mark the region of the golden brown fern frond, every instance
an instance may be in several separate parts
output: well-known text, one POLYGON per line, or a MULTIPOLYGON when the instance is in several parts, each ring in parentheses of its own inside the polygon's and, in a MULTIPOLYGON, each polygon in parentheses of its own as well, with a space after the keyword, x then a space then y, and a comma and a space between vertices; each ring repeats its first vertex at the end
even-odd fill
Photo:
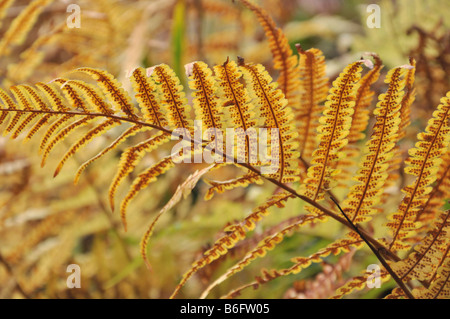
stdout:
POLYGON ((315 201, 323 198, 324 190, 330 188, 333 177, 337 172, 331 168, 331 163, 340 158, 339 151, 347 142, 346 138, 350 129, 351 123, 351 116, 353 112, 355 93, 359 87, 359 82, 362 62, 355 62, 346 67, 337 79, 333 82, 333 86, 327 98, 323 115, 319 120, 321 125, 317 128, 319 145, 312 155, 313 159, 308 170, 308 176, 304 182, 302 192, 307 197, 315 201))
POLYGON ((307 257, 297 257, 290 260, 295 264, 288 268, 279 270, 275 269, 267 270, 262 270, 261 276, 257 276, 254 282, 244 285, 228 293, 224 298, 231 298, 239 295, 241 291, 249 287, 256 289, 262 285, 281 277, 296 274, 309 267, 313 263, 318 263, 331 254, 337 255, 343 252, 349 253, 354 248, 358 249, 364 246, 364 240, 355 232, 349 232, 346 236, 335 241, 326 247, 321 249, 317 252, 307 257))
POLYGON ((272 79, 262 65, 245 64, 242 60, 240 67, 243 72, 245 78, 250 85, 250 93, 261 112, 261 116, 265 121, 265 127, 270 130, 276 129, 276 141, 270 140, 267 144, 268 147, 275 146, 275 151, 269 155, 278 159, 276 166, 276 171, 268 176, 284 183, 290 183, 298 180, 299 171, 297 161, 299 154, 296 150, 298 144, 294 141, 297 136, 293 123, 293 114, 291 108, 287 108, 288 101, 284 97, 281 91, 276 89, 276 84, 272 83, 272 79))
MULTIPOLYGON (((348 282, 338 289, 336 294, 331 299, 339 299, 344 297, 344 296, 363 289, 367 287, 367 284, 369 277, 373 277, 373 273, 369 272, 364 272, 364 274, 360 276, 357 276, 348 281, 348 282)), ((387 272, 384 268, 380 268, 380 276, 379 278, 381 282, 385 282, 389 280, 391 275, 387 272)))
POLYGON ((328 79, 326 76, 326 69, 325 60, 322 51, 314 48, 304 51, 299 44, 296 45, 300 56, 299 69, 300 85, 300 101, 299 108, 295 110, 295 120, 299 134, 300 152, 302 158, 308 161, 310 160, 313 152, 317 146, 317 140, 316 131, 319 124, 319 119, 323 109, 322 102, 326 99, 328 90, 328 79))
POLYGON ((239 223, 229 226, 225 229, 226 234, 217 240, 212 247, 203 254, 202 258, 193 263, 191 267, 184 275, 172 294, 171 298, 175 297, 188 280, 198 271, 215 260, 224 255, 240 241, 244 239, 249 231, 252 231, 256 226, 256 224, 269 214, 269 208, 275 206, 279 208, 284 207, 284 202, 293 197, 292 194, 282 193, 273 196, 262 205, 252 211, 253 212, 239 223))
POLYGON ((251 184, 262 184, 263 182, 262 177, 254 172, 251 171, 239 177, 231 180, 223 181, 217 181, 205 180, 206 183, 211 186, 205 195, 205 200, 209 200, 212 199, 215 193, 222 193, 226 191, 226 190, 230 190, 234 189, 238 187, 246 187, 251 184))
POLYGON ((445 252, 450 243, 449 239, 450 225, 450 209, 449 211, 441 213, 436 220, 432 229, 423 240, 420 244, 414 247, 414 251, 403 260, 392 265, 392 268, 400 278, 406 282, 410 281, 412 279, 425 280, 429 280, 436 269, 442 260, 445 259, 445 252))
POLYGON ((383 188, 385 181, 388 177, 387 168, 386 164, 392 155, 392 151, 398 139, 398 125, 400 121, 400 114, 401 102, 405 80, 401 78, 407 73, 405 68, 400 67, 391 70, 386 77, 385 83, 389 83, 389 87, 386 93, 380 95, 376 110, 374 112, 376 119, 370 141, 366 144, 365 155, 361 162, 360 168, 355 178, 358 183, 352 187, 348 195, 343 204, 343 209, 347 216, 355 223, 367 221, 369 216, 375 212, 374 205, 378 203, 383 192, 383 188))
POLYGON ((424 288, 420 289, 420 288, 413 290, 414 297, 418 299, 450 299, 450 256, 447 256, 444 264, 439 268, 438 272, 438 276, 428 289, 424 288))
POLYGON ((275 233, 268 236, 259 242, 256 247, 246 254, 246 256, 239 262, 228 270, 205 289, 200 298, 206 297, 212 289, 235 274, 241 271, 256 259, 264 257, 268 251, 273 250, 278 244, 282 242, 285 237, 291 233, 298 230, 303 226, 311 223, 320 222, 324 222, 328 219, 323 215, 317 215, 310 214, 302 216, 303 218, 275 233))
POLYGON ((360 140, 364 139, 366 130, 369 123, 370 106, 375 94, 371 87, 378 79, 380 75, 380 72, 383 67, 381 59, 375 53, 365 53, 368 55, 373 56, 375 63, 372 69, 367 72, 361 79, 355 102, 354 112, 352 116, 352 122, 348 137, 348 144, 343 149, 343 158, 336 163, 336 168, 342 171, 338 178, 342 181, 350 179, 353 172, 353 168, 357 166, 356 160, 360 155, 360 148, 355 144, 360 140))
POLYGON ((294 55, 286 37, 280 28, 277 28, 275 23, 267 12, 249 0, 240 0, 243 4, 255 13, 260 23, 264 30, 269 42, 269 46, 272 52, 274 68, 280 71, 279 77, 277 80, 283 93, 289 101, 289 106, 296 110, 300 101, 299 90, 299 82, 298 78, 299 74, 298 57, 294 55))
POLYGON ((431 191, 430 185, 436 180, 438 168, 441 162, 440 158, 448 148, 450 142, 449 125, 448 121, 450 116, 450 92, 447 96, 442 98, 440 104, 429 121, 425 132, 418 134, 418 141, 415 148, 411 149, 409 152, 410 157, 406 161, 407 166, 405 172, 416 177, 416 181, 402 189, 405 195, 400 205, 399 210, 390 216, 390 221, 387 225, 392 232, 393 237, 389 245, 389 250, 401 250, 410 248, 410 243, 403 243, 407 237, 415 233, 417 226, 415 221, 417 215, 426 201, 426 197, 431 191))
MULTIPOLYGON (((3 37, 0 42, 0 56, 2 56, 9 53, 10 47, 14 45, 18 45, 22 44, 31 28, 32 28, 38 17, 44 8, 54 0, 35 0, 25 7, 25 8, 13 21, 3 37)), ((2 9, 5 10, 11 5, 11 1, 5 1, 2 9)))

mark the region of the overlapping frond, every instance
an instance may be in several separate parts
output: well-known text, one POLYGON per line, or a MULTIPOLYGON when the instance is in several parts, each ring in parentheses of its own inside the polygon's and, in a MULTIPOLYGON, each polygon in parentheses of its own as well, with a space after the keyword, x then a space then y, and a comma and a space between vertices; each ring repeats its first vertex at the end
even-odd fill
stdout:
MULTIPOLYGON (((27 5, 23 11, 15 18, 0 41, 0 57, 8 53, 9 53, 10 47, 14 45, 18 45, 22 44, 31 28, 32 28, 38 17, 44 8, 54 0, 35 0, 27 5)), ((4 13, 11 4, 11 1, 2 1, 2 10, 4 13)))
MULTIPOLYGON (((267 270, 263 270, 261 276, 256 276, 256 281, 233 290, 225 298, 231 298, 239 295, 241 291, 249 287, 256 289, 260 286, 280 277, 296 274, 309 267, 313 263, 321 262, 323 259, 331 254, 338 255, 343 252, 350 252, 350 250, 354 248, 358 249, 364 246, 364 240, 355 232, 350 232, 344 237, 337 240, 315 253, 307 257, 297 257, 290 260, 295 264, 291 267, 279 270, 275 269, 267 270)), ((316 215, 317 218, 321 219, 320 215, 316 215)))
POLYGON ((337 162, 337 168, 341 170, 341 173, 338 178, 343 181, 351 178, 352 170, 357 165, 356 160, 360 155, 360 148, 355 144, 360 140, 364 139, 366 130, 369 124, 370 106, 374 97, 375 93, 372 88, 372 86, 378 79, 380 75, 380 72, 383 67, 381 59, 375 53, 365 53, 374 57, 375 63, 372 69, 367 72, 361 79, 360 83, 361 83, 356 96, 355 104, 351 127, 348 136, 348 144, 343 149, 344 157, 337 162))
POLYGON ((400 112, 401 102, 405 80, 402 78, 406 72, 405 68, 400 67, 391 70, 386 77, 385 83, 389 83, 389 87, 386 93, 380 95, 376 110, 374 112, 376 120, 370 140, 366 145, 365 154, 361 162, 360 168, 355 178, 357 184, 352 187, 346 199, 343 204, 343 209, 347 216, 355 223, 359 223, 368 220, 368 216, 375 212, 374 206, 378 203, 383 192, 383 187, 388 175, 387 171, 388 167, 387 162, 393 154, 392 151, 397 141, 397 136, 398 126, 400 122, 400 112))
POLYGON ((268 236, 258 243, 256 247, 249 252, 241 261, 229 269, 225 273, 206 288, 201 297, 206 297, 212 289, 224 281, 228 278, 241 271, 256 259, 264 257, 268 251, 273 250, 278 244, 282 242, 285 237, 291 233, 298 230, 303 226, 311 223, 322 222, 326 221, 327 219, 323 214, 321 215, 308 214, 303 216, 303 218, 275 233, 268 236))
POLYGON ((414 251, 405 259, 392 265, 392 268, 401 279, 407 282, 412 279, 425 280, 430 280, 433 273, 444 258, 446 250, 450 244, 450 210, 440 214, 434 224, 434 228, 430 231, 422 242, 418 245, 414 247, 414 251))
POLYGON ((172 298, 176 296, 180 290, 185 284, 189 278, 190 278, 199 270, 225 254, 239 242, 245 238, 247 233, 255 228, 257 223, 264 217, 269 214, 269 208, 275 206, 279 208, 284 207, 284 202, 293 197, 293 195, 288 193, 281 193, 273 196, 262 205, 257 208, 248 216, 239 223, 227 227, 226 234, 217 240, 212 247, 203 254, 202 258, 193 263, 190 269, 184 274, 182 279, 177 286, 172 294, 172 298))
POLYGON ((340 155, 339 150, 348 143, 346 138, 350 129, 356 93, 359 87, 359 82, 362 62, 355 62, 346 67, 335 81, 325 104, 325 108, 323 115, 320 119, 320 125, 317 130, 318 134, 319 146, 313 153, 313 159, 308 170, 308 176, 304 182, 302 191, 304 195, 313 200, 319 200, 323 198, 324 190, 330 188, 334 175, 339 172, 331 168, 331 163, 339 159, 340 155))
MULTIPOLYGON (((363 275, 354 277, 344 285, 338 289, 336 294, 331 299, 338 299, 342 298, 346 295, 353 293, 355 291, 359 291, 367 287, 367 283, 370 278, 374 278, 374 273, 368 272, 370 271, 365 271, 363 275)), ((386 282, 390 279, 390 275, 384 268, 380 268, 379 276, 378 279, 382 282, 380 283, 386 282)))
POLYGON ((242 60, 240 67, 244 75, 244 77, 250 84, 250 94, 260 110, 260 115, 265 121, 265 127, 270 131, 266 134, 271 137, 275 135, 277 140, 268 139, 267 147, 271 150, 270 156, 277 167, 273 167, 277 170, 269 176, 283 183, 289 183, 298 180, 299 171, 297 161, 299 154, 296 150, 298 144, 294 141, 297 136, 293 123, 293 113, 282 93, 279 89, 276 89, 276 83, 272 83, 272 79, 262 65, 245 64, 242 60), (271 134, 273 129, 277 134, 271 134))
POLYGON ((433 282, 428 289, 424 288, 420 289, 420 288, 413 290, 413 293, 416 299, 450 299, 450 256, 447 256, 444 264, 439 268, 438 273, 438 277, 433 282))
POLYGON ((264 29, 272 53, 274 68, 280 71, 280 74, 277 82, 289 102, 289 106, 296 110, 300 101, 299 72, 298 57, 294 55, 287 39, 282 30, 278 28, 273 20, 266 11, 249 0, 240 0, 243 4, 255 13, 261 25, 264 29))
POLYGON ((300 152, 302 158, 309 161, 313 152, 317 146, 317 138, 316 131, 319 124, 319 119, 323 110, 322 102, 326 99, 328 90, 328 79, 326 76, 326 70, 325 59, 322 52, 318 49, 314 48, 303 50, 300 45, 296 45, 299 53, 300 65, 299 64, 300 90, 301 91, 299 108, 295 112, 295 120, 299 134, 300 152))
POLYGON ((427 196, 431 191, 431 185, 435 182, 440 163, 442 161, 440 157, 447 151, 450 141, 449 127, 450 107, 450 92, 447 96, 442 98, 440 104, 429 121, 425 132, 418 134, 418 141, 415 147, 409 150, 409 157, 406 162, 407 166, 405 172, 416 177, 415 181, 411 184, 403 188, 402 191, 405 195, 400 205, 399 210, 390 216, 390 222, 387 223, 388 228, 392 231, 393 237, 389 245, 389 250, 402 250, 410 248, 410 244, 404 242, 406 238, 414 234, 418 225, 415 221, 417 215, 427 200, 427 196))

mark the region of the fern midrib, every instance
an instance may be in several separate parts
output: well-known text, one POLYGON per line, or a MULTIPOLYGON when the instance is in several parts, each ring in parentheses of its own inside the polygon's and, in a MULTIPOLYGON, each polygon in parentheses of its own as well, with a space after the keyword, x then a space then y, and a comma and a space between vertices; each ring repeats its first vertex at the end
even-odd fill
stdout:
POLYGON ((434 136, 429 148, 428 148, 426 156, 422 166, 410 200, 409 200, 406 208, 402 216, 399 226, 398 226, 394 235, 391 243, 389 247, 389 250, 391 250, 396 241, 398 235, 406 218, 406 216, 409 211, 412 202, 413 202, 418 188, 423 175, 423 172, 428 161, 430 153, 435 143, 437 138, 440 134, 441 129, 444 124, 446 118, 450 109, 450 107, 447 107, 447 109, 441 121, 437 130, 437 132, 434 136))
POLYGON ((333 128, 328 144, 326 152, 325 160, 323 164, 323 169, 321 170, 321 174, 317 188, 314 197, 313 201, 316 201, 318 195, 319 195, 322 185, 327 166, 328 158, 329 158, 329 154, 333 140, 334 135, 338 121, 339 116, 340 114, 341 104, 343 93, 347 90, 347 86, 350 80, 350 73, 345 80, 344 88, 340 91, 338 105, 336 112, 335 120, 333 122, 333 128))
POLYGON ((401 278, 403 280, 417 265, 426 255, 433 245, 437 240, 443 229, 446 225, 448 219, 450 215, 450 211, 448 211, 445 218, 442 223, 433 239, 424 252, 418 252, 419 256, 419 257, 416 261, 409 269, 401 278))
POLYGON ((309 63, 309 89, 310 87, 309 93, 310 91, 309 98, 309 107, 307 113, 306 112, 307 122, 305 132, 301 142, 301 148, 300 153, 303 157, 303 155, 306 145, 307 140, 309 135, 309 131, 312 115, 314 99, 313 97, 314 93, 313 86, 313 79, 314 73, 312 65, 313 65, 313 60, 308 53, 307 51, 305 54, 307 57, 307 63, 309 63))
MULTIPOLYGON (((199 79, 202 89, 202 91, 206 101, 208 113, 211 119, 213 127, 212 125, 212 127, 214 130, 214 134, 218 133, 215 131, 220 127, 215 124, 217 124, 213 115, 210 101, 201 75, 200 75, 196 77, 199 79)), ((214 138, 215 146, 216 151, 218 148, 218 143, 216 135, 214 138)), ((197 74, 201 73, 198 70, 197 69, 197 74)), ((194 67, 194 72, 196 72, 195 69, 194 67)))
MULTIPOLYGON (((245 133, 247 130, 247 126, 241 110, 241 106, 238 102, 231 82, 226 65, 228 64, 228 59, 223 67, 227 82, 229 87, 232 94, 235 105, 238 110, 241 121, 242 127, 245 133)), ((249 138, 247 134, 245 134, 246 144, 246 148, 248 152, 248 157, 250 160, 250 143, 249 138)))
POLYGON ((443 282, 441 286, 433 298, 433 299, 437 299, 437 298, 445 287, 447 282, 449 282, 450 278, 450 271, 448 271, 448 274, 446 278, 443 282))
POLYGON ((31 113, 35 113, 53 115, 57 115, 59 114, 64 115, 83 116, 90 117, 88 116, 99 117, 105 117, 118 120, 124 122, 129 122, 134 124, 139 125, 150 127, 155 129, 163 131, 169 134, 177 134, 163 127, 157 125, 144 122, 127 117, 123 117, 111 114, 97 113, 74 112, 72 111, 54 111, 32 110, 6 109, 0 108, 0 112, 8 112, 31 113))
POLYGON ((107 84, 109 88, 109 90, 107 90, 109 93, 114 92, 118 98, 119 98, 121 103, 119 104, 126 110, 125 112, 127 116, 133 119, 136 119, 136 115, 134 114, 132 110, 129 109, 127 101, 124 101, 120 93, 121 92, 117 92, 116 88, 111 84, 109 79, 105 76, 99 72, 94 73, 101 77, 103 81, 102 82, 107 84))
POLYGON ((241 0, 244 4, 257 14, 258 17, 264 21, 263 26, 264 28, 264 23, 268 27, 272 35, 272 39, 276 46, 276 50, 278 51, 281 63, 282 63, 281 75, 284 75, 283 78, 282 90, 286 97, 287 96, 288 86, 288 70, 286 60, 282 51, 281 46, 278 40, 278 36, 276 30, 270 20, 265 17, 262 10, 253 4, 245 0, 241 0))
POLYGON ((268 97, 261 83, 261 82, 254 69, 250 67, 251 68, 249 68, 254 75, 254 76, 257 81, 260 88, 263 93, 264 97, 269 108, 276 126, 279 132, 278 136, 279 144, 280 144, 281 162, 280 175, 279 182, 281 182, 284 174, 285 166, 285 156, 284 152, 283 141, 281 137, 281 128, 279 124, 273 108, 273 106, 268 97))
POLYGON ((161 72, 158 72, 163 79, 166 85, 168 90, 171 97, 171 100, 175 109, 179 120, 184 130, 185 135, 188 135, 185 133, 189 132, 185 125, 185 122, 180 111, 178 107, 177 101, 175 100, 175 96, 172 90, 164 73, 165 72, 159 71, 161 72))
POLYGON ((436 183, 436 184, 433 189, 432 192, 428 198, 427 201, 423 207, 422 211, 416 216, 416 220, 417 222, 419 218, 422 213, 426 211, 426 209, 430 203, 431 201, 438 192, 440 186, 446 178, 447 175, 450 170, 450 165, 448 165, 442 176, 436 183))
MULTIPOLYGON (((354 222, 358 214, 364 200, 372 178, 374 170, 377 164, 380 154, 380 148, 383 143, 386 132, 386 125, 388 117, 392 111, 392 107, 386 107, 384 115, 382 116, 383 120, 383 125, 381 135, 379 139, 379 144, 378 142, 376 153, 375 160, 373 160, 369 174, 367 179, 365 183, 363 192, 354 215, 351 222, 354 222)), ((393 94, 391 90, 388 100, 387 105, 391 104, 393 94)), ((398 77, 398 72, 397 73, 397 79, 398 77)))
POLYGON ((156 110, 153 102, 147 89, 145 85, 146 83, 144 79, 139 72, 137 74, 141 83, 141 85, 144 90, 145 96, 146 94, 147 99, 150 103, 150 105, 158 126, 162 127, 158 114, 156 110))

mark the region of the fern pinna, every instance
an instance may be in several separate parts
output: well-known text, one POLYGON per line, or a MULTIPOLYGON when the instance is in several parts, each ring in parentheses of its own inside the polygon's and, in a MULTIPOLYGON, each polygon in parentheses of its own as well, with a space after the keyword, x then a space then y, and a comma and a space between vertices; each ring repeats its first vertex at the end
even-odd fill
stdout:
MULTIPOLYGON (((409 64, 391 69, 385 77, 386 91, 380 95, 373 114, 374 121, 361 152, 356 145, 365 138, 369 120, 368 108, 374 95, 372 88, 383 66, 380 58, 374 52, 348 65, 330 86, 325 73, 325 62, 321 50, 297 47, 298 55, 293 53, 285 36, 266 12, 250 1, 240 1, 255 13, 267 36, 279 78, 274 81, 263 65, 249 62, 241 58, 210 67, 201 60, 185 65, 189 90, 184 88, 180 79, 168 65, 162 64, 147 69, 137 68, 130 74, 133 96, 107 71, 85 67, 74 70, 67 77, 33 85, 16 85, 7 90, 0 89, 0 123, 12 138, 30 139, 41 134, 42 166, 52 157, 53 150, 85 127, 90 128, 77 136, 57 165, 54 175, 58 175, 68 161, 99 136, 112 133, 116 138, 78 168, 75 174, 76 183, 86 168, 137 135, 145 136, 144 140, 123 150, 109 189, 110 207, 115 211, 117 195, 128 179, 133 178, 119 208, 125 230, 130 205, 134 198, 158 177, 181 163, 197 162, 198 158, 210 164, 190 175, 176 190, 173 196, 153 219, 141 241, 140 251, 148 267, 147 247, 159 219, 194 189, 203 177, 230 164, 242 168, 243 175, 223 182, 204 178, 209 187, 204 199, 210 200, 214 194, 254 184, 270 183, 276 186, 274 193, 240 221, 227 226, 225 231, 186 272, 172 294, 174 298, 193 276, 247 239, 258 224, 277 207, 281 208, 294 197, 304 201, 306 212, 279 227, 246 250, 245 256, 206 288, 200 297, 207 297, 214 288, 283 243, 284 239, 312 225, 335 220, 349 230, 323 248, 307 256, 293 257, 289 267, 265 270, 252 281, 229 292, 225 297, 234 297, 248 287, 256 288, 278 278, 295 274, 329 256, 369 247, 381 262, 381 280, 386 283, 391 277, 398 285, 387 298, 450 298, 449 211, 443 210, 445 200, 449 198, 450 132, 449 124, 450 92, 441 99, 424 132, 418 134, 416 145, 408 151, 405 174, 411 175, 411 183, 401 189, 404 195, 397 209, 383 213, 381 204, 388 199, 388 187, 395 185, 402 154, 399 144, 409 123, 409 109, 414 99, 414 58, 409 64), (371 231, 374 218, 385 219, 387 235, 377 238, 371 231), (150 153, 158 160, 134 176, 145 155, 150 153), (266 154, 254 146, 263 140, 262 129, 266 130, 266 154), (349 177, 358 156, 361 160, 352 181, 349 177), (238 133, 235 137, 228 128, 238 133)), ((366 272, 336 287, 336 299, 364 287, 370 273, 366 272)))

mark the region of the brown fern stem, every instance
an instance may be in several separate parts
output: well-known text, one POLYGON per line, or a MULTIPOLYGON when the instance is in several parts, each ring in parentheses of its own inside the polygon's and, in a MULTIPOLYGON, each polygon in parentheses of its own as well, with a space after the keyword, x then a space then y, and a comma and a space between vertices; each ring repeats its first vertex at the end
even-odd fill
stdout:
MULTIPOLYGON (((320 210, 328 216, 334 219, 352 230, 353 228, 351 223, 315 201, 305 196, 301 195, 289 186, 275 179, 265 176, 255 167, 247 163, 238 163, 234 157, 216 150, 214 150, 219 156, 223 156, 227 159, 257 174, 266 180, 272 183, 320 210)), ((0 112, 19 112, 28 113, 51 114, 63 114, 83 116, 105 117, 119 120, 119 121, 132 123, 153 128, 171 134, 177 135, 177 134, 166 128, 153 124, 136 120, 131 118, 118 116, 110 114, 80 112, 60 111, 28 110, 8 109, 0 108, 0 112)), ((375 248, 380 249, 385 247, 363 229, 358 229, 364 234, 365 238, 373 244, 375 248)), ((184 139, 189 139, 191 143, 202 145, 203 148, 211 150, 211 146, 202 144, 205 141, 201 141, 185 136, 184 139)), ((386 254, 392 261, 399 261, 400 259, 397 255, 388 250, 386 254)), ((178 134, 179 137, 182 137, 182 134, 178 134)))
POLYGON ((415 299, 414 297, 407 287, 403 282, 392 269, 380 253, 380 248, 376 249, 366 238, 360 230, 358 226, 354 224, 344 212, 340 206, 337 202, 335 202, 333 198, 331 198, 349 223, 350 223, 354 231, 358 233, 358 234, 364 241, 376 256, 378 259, 396 282, 398 286, 402 289, 406 296, 410 299, 415 299))

